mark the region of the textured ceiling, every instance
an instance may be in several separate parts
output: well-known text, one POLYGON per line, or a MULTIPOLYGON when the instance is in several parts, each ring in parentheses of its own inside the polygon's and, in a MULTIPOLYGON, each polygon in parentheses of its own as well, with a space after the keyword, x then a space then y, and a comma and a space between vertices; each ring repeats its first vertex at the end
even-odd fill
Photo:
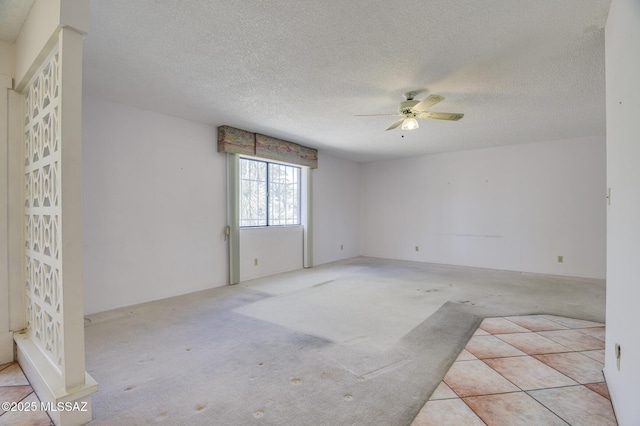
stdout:
POLYGON ((331 154, 361 161, 605 134, 604 27, 611 0, 440 0, 436 1, 362 0, 282 0, 278 1, 174 0, 91 0, 91 33, 85 38, 84 91, 89 94, 215 125, 225 124, 313 146, 331 154), (404 92, 421 89, 418 100, 433 92, 446 98, 430 110, 465 113, 461 122, 421 120, 419 129, 412 131, 384 131, 397 117, 354 117, 358 114, 395 113, 404 92))

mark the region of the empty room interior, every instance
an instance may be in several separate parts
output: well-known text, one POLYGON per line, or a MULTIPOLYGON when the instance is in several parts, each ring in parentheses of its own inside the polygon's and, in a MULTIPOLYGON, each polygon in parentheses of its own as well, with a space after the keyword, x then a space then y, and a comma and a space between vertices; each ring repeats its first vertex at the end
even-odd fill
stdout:
POLYGON ((194 425, 640 425, 640 335, 638 330, 640 211, 640 3, 636 0, 490 1, 248 1, 4 0, 0 10, 0 252, 0 425, 141 425, 145 424, 194 425))

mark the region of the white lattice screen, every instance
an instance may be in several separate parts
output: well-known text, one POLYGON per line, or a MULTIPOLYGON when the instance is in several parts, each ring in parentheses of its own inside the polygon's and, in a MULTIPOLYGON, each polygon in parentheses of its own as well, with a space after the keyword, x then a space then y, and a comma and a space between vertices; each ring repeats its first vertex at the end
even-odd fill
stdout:
POLYGON ((25 100, 25 147, 24 151, 25 177, 25 283, 27 329, 32 339, 60 370, 62 363, 63 353, 62 282, 61 238, 61 155, 60 112, 60 68, 59 51, 56 47, 33 78, 24 92, 25 100))

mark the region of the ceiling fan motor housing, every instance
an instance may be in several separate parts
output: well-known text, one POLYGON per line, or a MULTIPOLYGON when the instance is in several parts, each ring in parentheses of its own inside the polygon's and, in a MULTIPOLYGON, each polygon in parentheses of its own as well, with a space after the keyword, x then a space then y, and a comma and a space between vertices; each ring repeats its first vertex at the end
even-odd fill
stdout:
POLYGON ((412 113, 412 108, 420 102, 416 100, 408 100, 400 103, 399 112, 402 114, 407 114, 412 113))

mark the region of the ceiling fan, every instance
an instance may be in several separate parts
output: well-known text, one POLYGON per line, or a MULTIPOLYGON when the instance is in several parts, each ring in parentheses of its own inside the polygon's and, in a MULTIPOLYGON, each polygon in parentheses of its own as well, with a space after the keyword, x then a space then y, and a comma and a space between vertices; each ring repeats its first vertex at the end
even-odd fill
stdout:
POLYGON ((426 110, 445 99, 443 96, 432 94, 421 101, 414 100, 417 91, 411 91, 404 94, 406 101, 401 102, 397 114, 380 114, 358 115, 356 116, 401 116, 403 117, 392 124, 387 130, 391 130, 396 128, 401 125, 401 130, 411 130, 419 128, 416 118, 445 120, 454 121, 458 121, 465 115, 460 113, 430 112, 426 110))

